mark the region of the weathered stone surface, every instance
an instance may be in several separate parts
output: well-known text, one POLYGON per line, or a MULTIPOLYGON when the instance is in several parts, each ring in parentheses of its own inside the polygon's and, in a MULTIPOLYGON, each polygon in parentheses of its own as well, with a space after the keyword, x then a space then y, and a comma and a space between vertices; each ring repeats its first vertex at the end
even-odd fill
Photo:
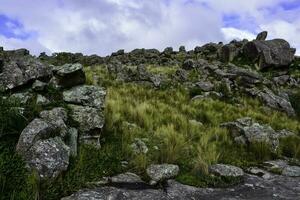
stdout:
POLYGON ((5 62, 0 73, 0 85, 3 85, 5 89, 14 89, 20 86, 22 86, 28 83, 37 79, 49 78, 52 74, 51 68, 47 65, 42 63, 36 59, 33 58, 29 56, 23 56, 19 57, 14 57, 5 62))
POLYGON ((110 178, 109 179, 111 183, 119 184, 124 183, 134 183, 132 184, 140 183, 144 183, 141 178, 137 175, 133 173, 128 172, 114 176, 110 178))
POLYGON ((67 125, 65 124, 67 121, 67 112, 64 108, 58 107, 57 108, 53 108, 52 110, 43 111, 39 114, 42 119, 51 124, 59 128, 60 134, 63 138, 64 137, 67 135, 67 125))
POLYGON ((279 138, 282 138, 293 135, 295 134, 291 132, 286 130, 277 131, 277 132, 273 130, 270 126, 266 125, 262 125, 253 121, 251 118, 245 117, 247 118, 242 118, 237 120, 233 122, 223 123, 221 126, 225 127, 229 129, 231 134, 236 142, 244 144, 250 144, 264 142, 271 145, 271 146, 274 151, 278 148, 279 142, 279 138))
POLYGON ((300 178, 293 178, 275 175, 275 176, 269 179, 265 179, 260 177, 246 174, 244 177, 244 182, 236 186, 227 188, 198 188, 181 184, 173 180, 168 180, 163 189, 150 188, 142 183, 140 184, 133 184, 122 186, 106 186, 93 189, 88 189, 82 190, 68 197, 62 198, 62 200, 101 200, 105 199, 116 200, 130 199, 143 200, 173 200, 196 199, 217 200, 215 199, 232 200, 244 200, 265 199, 269 200, 274 199, 298 199, 300 191, 299 184, 300 178))
POLYGON ((167 164, 163 164, 159 165, 150 165, 146 170, 147 174, 151 179, 155 183, 166 180, 167 179, 173 178, 177 176, 179 172, 179 168, 177 165, 167 164))
POLYGON ((214 174, 219 176, 228 177, 243 177, 244 175, 244 173, 242 169, 238 167, 230 165, 218 164, 217 164, 209 167, 209 171, 214 174))
POLYGON ((10 98, 14 99, 21 103, 21 105, 25 105, 29 103, 34 100, 34 95, 32 93, 28 92, 18 92, 20 93, 15 93, 10 96, 10 98))
POLYGON ((105 100, 106 94, 106 90, 103 88, 97 87, 95 86, 84 85, 80 86, 77 86, 68 90, 63 92, 63 98, 65 102, 75 104, 97 108, 99 109, 104 107, 105 100))
POLYGON ((284 168, 282 172, 282 175, 292 177, 300 177, 300 167, 298 166, 288 166, 284 168))
POLYGON ((84 84, 86 80, 85 74, 83 71, 83 66, 80 64, 66 64, 64 65, 59 67, 55 75, 56 79, 58 85, 64 87, 62 88, 66 88, 82 84, 84 84))
POLYGON ((282 39, 276 39, 272 40, 265 41, 259 40, 255 40, 246 44, 243 49, 244 54, 250 59, 258 64, 259 69, 263 69, 273 67, 285 67, 289 66, 292 62, 294 58, 295 53, 295 49, 291 48, 289 43, 286 41, 282 39))
POLYGON ((259 97, 266 105, 272 108, 282 111, 286 112, 289 116, 295 116, 295 112, 288 98, 277 95, 275 95, 273 91, 272 91, 266 87, 262 90, 259 90, 255 88, 247 91, 253 96, 259 97))
POLYGON ((97 109, 90 107, 86 106, 70 105, 69 106, 71 109, 71 116, 75 122, 77 122, 79 125, 79 130, 83 132, 86 132, 91 131, 95 129, 102 129, 104 124, 104 118, 102 113, 97 109))
POLYGON ((58 176, 61 172, 67 170, 67 168, 69 164, 69 147, 67 147, 59 137, 55 137, 57 138, 52 138, 44 140, 40 140, 35 143, 30 150, 30 154, 31 156, 27 158, 27 162, 31 169, 34 169, 38 171, 40 177, 43 178, 54 178, 58 176))
POLYGON ((21 134, 16 148, 17 152, 26 157, 30 157, 30 153, 28 151, 38 140, 45 139, 49 138, 57 134, 57 128, 52 125, 42 120, 37 118, 38 119, 35 119, 23 130, 21 134))

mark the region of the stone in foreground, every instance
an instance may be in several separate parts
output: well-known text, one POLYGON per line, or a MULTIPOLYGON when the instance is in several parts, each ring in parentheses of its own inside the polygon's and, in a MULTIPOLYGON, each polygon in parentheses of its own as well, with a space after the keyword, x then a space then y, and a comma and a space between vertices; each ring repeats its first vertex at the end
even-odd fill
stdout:
POLYGON ((31 154, 31 158, 27 160, 28 165, 33 169, 37 170, 39 174, 39 176, 43 179, 47 178, 48 179, 57 177, 62 171, 66 171, 68 167, 69 163, 69 156, 70 152, 69 147, 65 145, 61 138, 57 137, 56 138, 52 138, 45 140, 41 140, 35 143, 33 147, 30 150, 31 154))
POLYGON ((177 165, 169 164, 163 164, 159 165, 150 165, 146 170, 148 176, 152 179, 153 183, 154 184, 158 182, 160 182, 168 179, 173 178, 177 176, 179 172, 179 168, 177 165))
POLYGON ((242 169, 238 167, 230 165, 221 164, 218 164, 210 166, 209 171, 214 174, 219 176, 226 177, 232 177, 239 178, 244 176, 244 173, 242 169))

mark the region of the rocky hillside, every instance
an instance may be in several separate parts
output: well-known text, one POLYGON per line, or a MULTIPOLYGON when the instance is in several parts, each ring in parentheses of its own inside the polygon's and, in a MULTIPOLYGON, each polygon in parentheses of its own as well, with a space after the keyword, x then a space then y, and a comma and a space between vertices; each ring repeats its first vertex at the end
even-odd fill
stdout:
POLYGON ((290 47, 289 43, 282 39, 266 40, 268 32, 261 32, 254 41, 233 41, 228 44, 210 43, 187 52, 183 46, 176 52, 170 46, 162 52, 155 49, 136 49, 128 53, 121 49, 106 57, 67 53, 56 53, 50 56, 43 53, 38 57, 31 56, 28 50, 24 49, 9 51, 0 48, 0 199, 80 200, 85 199, 247 199, 300 199, 300 58, 295 55, 296 50, 290 47))

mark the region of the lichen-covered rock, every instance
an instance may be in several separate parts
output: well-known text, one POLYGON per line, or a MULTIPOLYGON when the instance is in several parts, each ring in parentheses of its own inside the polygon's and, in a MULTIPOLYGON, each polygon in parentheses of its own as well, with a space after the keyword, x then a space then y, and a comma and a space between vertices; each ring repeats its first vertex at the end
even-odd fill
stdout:
POLYGON ((187 70, 191 70, 195 68, 196 66, 195 61, 193 59, 189 59, 185 61, 184 62, 182 66, 183 69, 187 70))
POLYGON ((82 86, 77 86, 63 92, 63 98, 65 102, 75 104, 97 108, 99 109, 104 107, 105 100, 106 94, 106 90, 103 88, 94 86, 84 85, 82 86))
POLYGON ((214 174, 219 176, 228 177, 236 177, 234 178, 243 177, 244 175, 244 173, 242 169, 238 167, 230 165, 218 164, 217 164, 209 167, 209 171, 214 174))
POLYGON ((137 175, 133 173, 128 172, 114 176, 108 179, 112 183, 118 184, 123 183, 130 183, 128 184, 133 183, 131 184, 138 183, 144 183, 141 178, 137 175))
POLYGON ((58 132, 56 127, 42 120, 43 119, 36 118, 23 130, 19 138, 16 149, 18 153, 22 155, 22 156, 29 157, 31 156, 29 152, 28 151, 34 144, 36 142, 39 140, 43 139, 47 139, 51 137, 56 135, 58 132))
POLYGON ((64 88, 67 88, 82 84, 84 84, 86 80, 85 74, 83 70, 83 66, 80 64, 66 64, 64 65, 59 67, 55 75, 56 81, 58 85, 64 88))
POLYGON ((69 164, 69 153, 70 155, 69 148, 64 143, 61 138, 57 137, 56 138, 52 138, 44 140, 40 140, 35 143, 31 148, 30 150, 30 154, 31 156, 26 159, 27 164, 29 165, 31 169, 36 169, 39 174, 39 175, 42 179, 47 178, 53 178, 57 177, 60 173, 66 170, 69 164))
POLYGON ((75 122, 77 122, 79 125, 79 130, 83 132, 86 132, 91 131, 95 129, 102 129, 104 124, 104 118, 103 113, 102 113, 97 109, 90 107, 86 106, 70 105, 69 106, 71 109, 71 116, 75 122))
POLYGON ((158 182, 160 182, 168 179, 173 178, 177 176, 179 172, 179 168, 177 165, 169 164, 165 164, 157 165, 151 164, 146 170, 147 174, 151 179, 153 182, 151 183, 155 184, 158 182))
POLYGON ((60 129, 60 135, 63 137, 65 137, 67 133, 67 124, 66 126, 67 118, 67 112, 64 108, 60 107, 56 107, 58 108, 52 108, 54 109, 50 110, 43 111, 39 114, 41 118, 49 123, 53 124, 54 125, 58 128, 60 129))
POLYGON ((257 35, 256 40, 265 41, 268 35, 268 32, 267 31, 263 31, 257 35))

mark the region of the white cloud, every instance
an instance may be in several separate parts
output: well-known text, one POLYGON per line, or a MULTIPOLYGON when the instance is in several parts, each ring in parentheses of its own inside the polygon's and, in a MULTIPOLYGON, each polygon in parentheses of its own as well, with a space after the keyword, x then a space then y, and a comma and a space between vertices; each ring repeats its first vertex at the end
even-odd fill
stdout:
POLYGON ((287 22, 288 19, 299 18, 297 14, 277 9, 272 15, 267 8, 275 6, 284 0, 254 0, 248 1, 226 0, 143 0, 92 0, 88 1, 82 0, 63 1, 59 0, 28 0, 24 1, 16 0, 1 0, 0 13, 20 21, 24 26, 22 31, 36 33, 34 37, 24 41, 19 39, 8 39, 0 36, 0 43, 7 48, 17 48, 24 47, 28 48, 34 53, 41 51, 49 51, 54 52, 61 51, 82 52, 88 54, 96 53, 101 55, 105 55, 122 48, 129 51, 135 48, 155 48, 162 49, 168 46, 178 47, 185 44, 189 48, 209 42, 229 41, 233 39, 254 38, 256 33, 264 29, 270 30, 270 37, 283 37, 291 41, 293 45, 299 47, 300 41, 296 36, 300 34, 298 22, 287 22), (242 27, 224 27, 222 20, 223 14, 235 14, 239 16, 242 27))

